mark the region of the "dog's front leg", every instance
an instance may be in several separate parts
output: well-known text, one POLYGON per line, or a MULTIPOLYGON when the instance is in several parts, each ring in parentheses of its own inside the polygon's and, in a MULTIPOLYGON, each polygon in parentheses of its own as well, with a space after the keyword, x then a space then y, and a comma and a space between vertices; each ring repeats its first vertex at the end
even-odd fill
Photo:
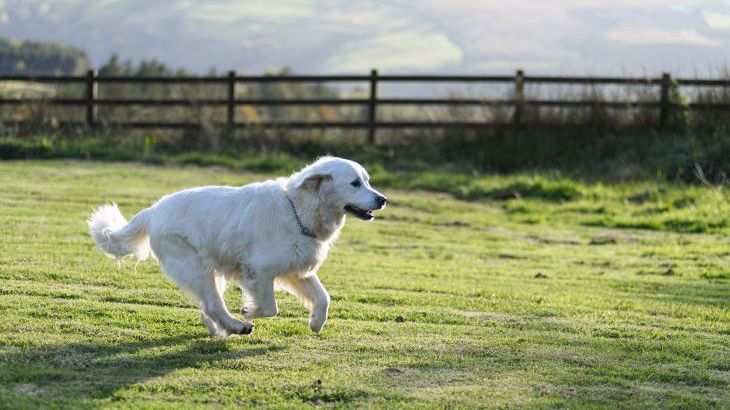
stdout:
POLYGON ((247 320, 262 317, 272 317, 277 315, 278 309, 274 294, 274 278, 265 274, 261 271, 250 270, 244 273, 242 283, 239 284, 244 293, 245 301, 244 305, 241 309, 241 312, 247 320))
POLYGON ((301 300, 310 311, 309 326, 312 331, 320 332, 327 318, 330 300, 330 296, 318 278, 315 271, 303 277, 297 276, 292 276, 281 278, 281 287, 301 300))

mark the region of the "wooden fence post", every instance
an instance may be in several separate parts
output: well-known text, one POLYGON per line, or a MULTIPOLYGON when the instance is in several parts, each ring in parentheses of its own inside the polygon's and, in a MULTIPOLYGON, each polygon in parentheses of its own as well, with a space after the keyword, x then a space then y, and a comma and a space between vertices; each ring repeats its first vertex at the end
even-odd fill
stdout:
POLYGON ((522 123, 524 114, 525 103, 524 88, 524 73, 521 69, 516 71, 515 79, 514 102, 514 110, 513 121, 516 126, 518 126, 522 123))
POLYGON ((233 69, 228 72, 228 80, 227 84, 228 88, 227 103, 227 118, 226 122, 227 126, 227 132, 232 133, 235 131, 235 127, 236 89, 236 73, 233 69))
POLYGON ((376 131, 377 125, 376 121, 377 99, 377 82, 378 72, 376 69, 372 69, 370 75, 370 91, 368 107, 369 107, 368 116, 368 142, 374 145, 376 142, 376 131))
POLYGON ((670 96, 671 88, 671 75, 668 73, 663 73, 661 80, 660 108, 660 128, 667 128, 669 121, 672 105, 670 96))
POLYGON ((86 115, 85 122, 87 127, 92 128, 95 126, 97 117, 95 102, 97 95, 96 70, 88 69, 86 77, 86 91, 85 95, 86 115))

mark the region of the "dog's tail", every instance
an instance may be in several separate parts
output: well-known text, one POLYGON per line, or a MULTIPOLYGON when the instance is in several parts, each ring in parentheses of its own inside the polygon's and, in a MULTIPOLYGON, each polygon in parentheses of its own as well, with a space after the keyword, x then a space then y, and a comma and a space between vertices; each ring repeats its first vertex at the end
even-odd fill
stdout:
POLYGON ((104 204, 92 213, 87 222, 90 234, 99 249, 112 258, 120 258, 133 254, 138 260, 146 260, 150 254, 150 248, 148 232, 148 226, 151 214, 151 208, 147 208, 133 217, 128 224, 116 204, 104 204))

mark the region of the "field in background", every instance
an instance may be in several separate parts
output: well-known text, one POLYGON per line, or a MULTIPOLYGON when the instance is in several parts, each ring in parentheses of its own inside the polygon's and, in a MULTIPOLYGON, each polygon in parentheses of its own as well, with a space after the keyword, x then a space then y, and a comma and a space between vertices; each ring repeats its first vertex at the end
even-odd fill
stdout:
MULTIPOLYGON (((149 262, 117 265, 94 250, 83 223, 91 210, 101 202, 116 201, 128 217, 164 194, 193 185, 246 183, 299 164, 297 159, 250 163, 267 174, 234 173, 220 168, 164 167, 74 162, 0 162, 0 336, 0 407, 56 406, 165 407, 220 405, 289 407, 346 405, 358 407, 510 406, 553 407, 692 408, 725 407, 730 400, 730 250, 727 189, 662 182, 597 183, 544 173, 470 177, 442 172, 395 172, 375 165, 374 178, 393 202, 373 223, 350 220, 319 275, 332 295, 331 317, 321 335, 312 335, 306 326, 306 311, 290 296, 279 294, 280 317, 257 321, 254 336, 224 340, 208 338, 193 305, 149 262)), ((232 290, 227 297, 230 310, 240 307, 241 297, 232 290)))

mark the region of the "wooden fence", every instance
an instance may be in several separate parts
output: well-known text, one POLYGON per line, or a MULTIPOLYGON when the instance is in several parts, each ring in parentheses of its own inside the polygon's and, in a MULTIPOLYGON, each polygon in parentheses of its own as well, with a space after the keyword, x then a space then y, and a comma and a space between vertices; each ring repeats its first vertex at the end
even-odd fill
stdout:
MULTIPOLYGON (((380 75, 375 69, 368 75, 326 75, 244 76, 231 71, 224 76, 155 77, 99 76, 91 69, 85 76, 30 76, 8 75, 0 76, 0 82, 11 81, 50 83, 78 83, 85 87, 84 98, 0 98, 0 106, 40 103, 51 105, 85 107, 85 122, 67 124, 94 127, 99 125, 136 128, 199 128, 199 123, 152 121, 125 121, 98 123, 97 106, 226 106, 226 122, 215 124, 230 130, 247 127, 297 129, 326 128, 346 128, 367 130, 369 139, 374 142, 377 129, 420 128, 488 128, 521 125, 526 107, 606 107, 616 109, 647 107, 658 110, 658 122, 660 126, 667 126, 672 111, 676 106, 671 97, 672 87, 688 86, 699 87, 730 87, 730 80, 673 78, 667 73, 658 78, 534 76, 527 76, 520 70, 513 76, 451 75, 380 75), (510 123, 403 121, 378 121, 378 107, 396 105, 427 106, 505 106, 513 108, 510 123), (366 121, 254 122, 250 123, 237 121, 236 107, 241 105, 264 106, 297 106, 346 105, 367 107, 366 121), (237 84, 256 83, 288 83, 334 83, 343 82, 368 84, 369 91, 368 98, 250 99, 236 98, 237 84), (379 85, 385 83, 492 83, 513 84, 514 90, 510 99, 457 98, 379 98, 378 93, 379 85), (656 88, 656 101, 603 101, 548 99, 529 99, 525 97, 525 84, 561 85, 610 85, 647 86, 656 88), (108 98, 98 98, 98 84, 217 84, 227 86, 227 98, 194 99, 108 98)), ((685 103, 682 109, 699 110, 730 110, 730 103, 685 103)))

